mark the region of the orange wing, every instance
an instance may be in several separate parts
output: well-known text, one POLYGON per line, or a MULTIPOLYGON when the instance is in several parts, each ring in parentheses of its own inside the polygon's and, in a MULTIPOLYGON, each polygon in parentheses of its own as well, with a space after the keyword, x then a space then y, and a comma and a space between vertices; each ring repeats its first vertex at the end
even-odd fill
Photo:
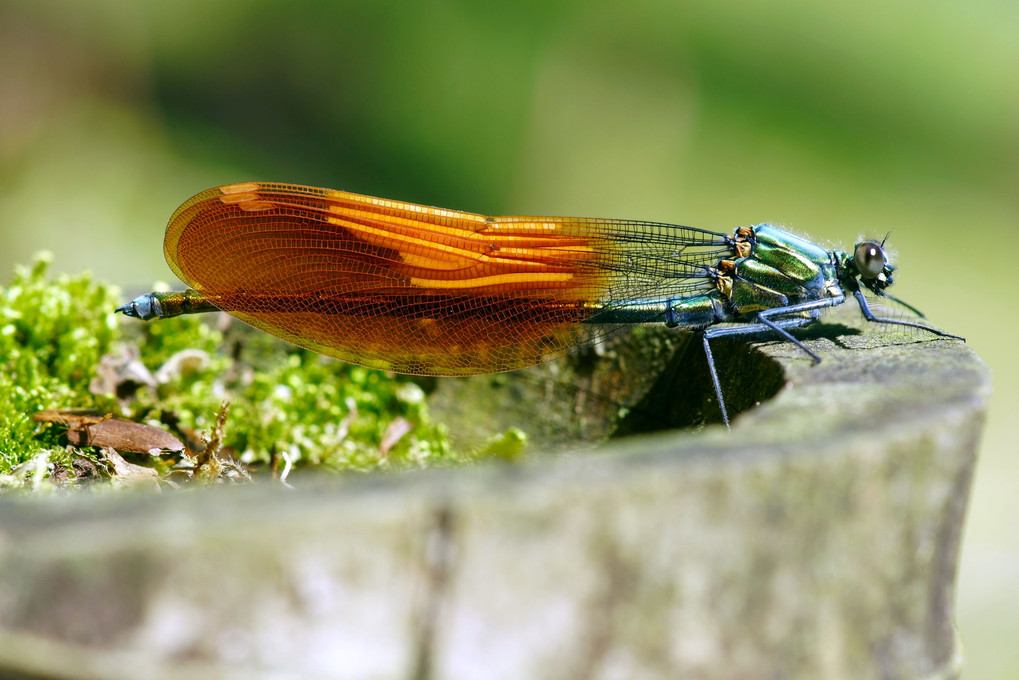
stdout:
MULTIPOLYGON (((194 196, 176 211, 167 228, 163 251, 170 266, 183 281, 235 317, 284 340, 351 363, 412 374, 464 375, 507 371, 552 360, 613 331, 613 327, 582 323, 613 300, 668 293, 669 277, 678 294, 693 284, 681 276, 684 265, 692 278, 703 278, 700 262, 709 263, 716 249, 677 265, 667 254, 684 250, 684 239, 669 239, 669 225, 615 220, 538 217, 489 217, 324 189, 283 184, 247 183, 211 189, 194 196), (634 275, 633 256, 645 248, 639 275, 634 275)), ((719 245, 716 234, 672 226, 692 245, 719 245)))

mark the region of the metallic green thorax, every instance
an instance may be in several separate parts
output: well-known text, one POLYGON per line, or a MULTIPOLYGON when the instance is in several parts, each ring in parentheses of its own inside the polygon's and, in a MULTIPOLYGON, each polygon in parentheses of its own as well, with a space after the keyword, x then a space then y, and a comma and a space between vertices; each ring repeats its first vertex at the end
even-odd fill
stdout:
POLYGON ((805 284, 815 279, 826 266, 832 265, 831 252, 811 242, 778 229, 770 225, 764 224, 753 228, 753 243, 751 252, 753 260, 780 273, 783 278, 805 284))
POLYGON ((733 248, 740 257, 732 261, 722 261, 716 269, 716 280, 720 291, 727 296, 731 318, 739 319, 755 312, 832 296, 838 286, 836 265, 831 252, 806 240, 766 224, 754 227, 737 229, 733 248))

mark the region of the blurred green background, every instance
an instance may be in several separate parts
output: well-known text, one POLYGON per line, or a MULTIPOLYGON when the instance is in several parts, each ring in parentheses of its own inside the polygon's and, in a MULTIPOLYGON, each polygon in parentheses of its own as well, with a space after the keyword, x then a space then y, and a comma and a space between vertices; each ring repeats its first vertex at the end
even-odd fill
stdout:
POLYGON ((162 226, 179 202, 210 186, 253 179, 305 183, 484 213, 573 214, 673 221, 727 232, 737 225, 773 220, 832 244, 851 245, 859 235, 891 237, 899 255, 896 293, 927 312, 934 323, 963 335, 992 367, 996 390, 972 500, 958 595, 958 621, 967 649, 967 680, 1011 679, 1019 675, 1019 463, 1008 414, 1019 405, 1014 349, 1016 266, 1009 258, 1019 222, 1019 7, 1011 0, 946 0, 721 2, 522 0, 509 4, 459 1, 277 2, 4 0, 0 7, 0 277, 41 249, 52 250, 58 271, 90 269, 134 295, 171 276, 161 257, 162 226))

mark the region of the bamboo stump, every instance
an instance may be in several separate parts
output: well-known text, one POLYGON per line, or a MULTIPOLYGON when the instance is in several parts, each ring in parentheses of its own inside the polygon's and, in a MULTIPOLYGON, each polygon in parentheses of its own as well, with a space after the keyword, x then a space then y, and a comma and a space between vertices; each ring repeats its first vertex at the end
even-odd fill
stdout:
POLYGON ((815 367, 788 343, 719 343, 718 352, 731 403, 754 402, 761 377, 790 386, 738 419, 730 435, 719 427, 618 440, 596 454, 545 457, 529 463, 349 481, 323 480, 295 491, 263 486, 184 493, 0 499, 0 667, 12 678, 486 678, 953 678, 960 673, 960 648, 951 619, 961 531, 988 390, 987 369, 964 344, 918 336, 894 341, 838 326, 805 337, 826 360, 815 367))

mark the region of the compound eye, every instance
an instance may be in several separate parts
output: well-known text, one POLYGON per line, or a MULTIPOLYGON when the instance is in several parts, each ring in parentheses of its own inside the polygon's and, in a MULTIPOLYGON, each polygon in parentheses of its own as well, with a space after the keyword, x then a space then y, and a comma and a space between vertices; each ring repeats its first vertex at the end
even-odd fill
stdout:
POLYGON ((887 263, 886 256, 883 249, 879 244, 872 242, 866 242, 858 245, 855 251, 854 258, 854 262, 863 279, 875 279, 883 272, 887 263))

